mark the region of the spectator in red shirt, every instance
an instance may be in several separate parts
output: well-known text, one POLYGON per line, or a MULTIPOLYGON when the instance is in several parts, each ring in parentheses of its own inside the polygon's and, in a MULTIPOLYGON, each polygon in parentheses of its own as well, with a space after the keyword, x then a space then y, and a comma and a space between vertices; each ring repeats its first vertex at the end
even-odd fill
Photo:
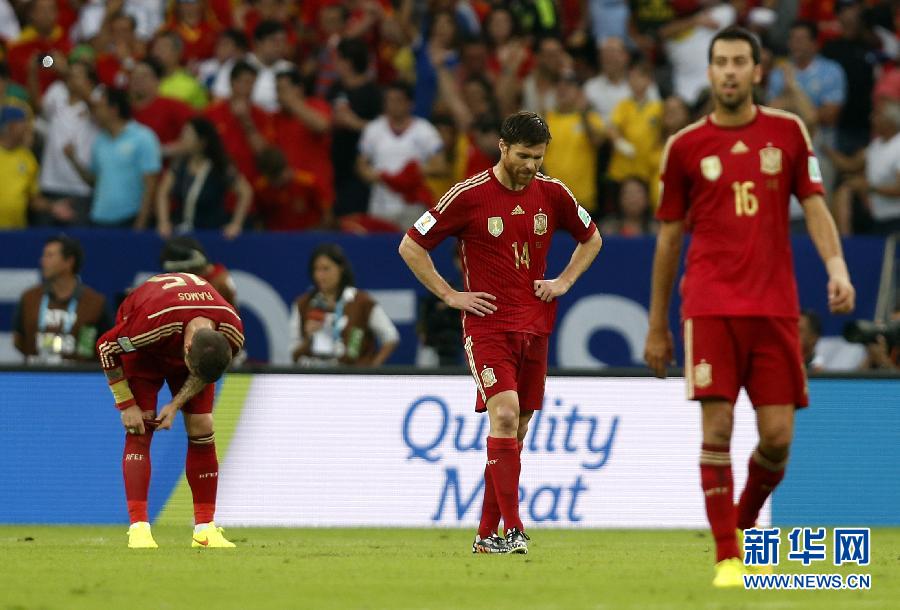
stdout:
POLYGON ((524 78, 531 70, 534 60, 528 45, 519 37, 518 26, 510 10, 501 5, 492 9, 485 19, 483 28, 490 52, 488 60, 488 68, 494 77, 510 72, 519 79, 524 78))
POLYGON ((255 156, 266 147, 266 137, 271 137, 271 121, 266 112, 252 103, 251 98, 257 74, 256 68, 244 61, 238 61, 232 69, 230 81, 231 93, 229 98, 215 102, 205 110, 205 116, 213 122, 219 134, 226 152, 239 172, 253 185, 259 176, 255 156))
MULTIPOLYGON (((29 13, 29 25, 23 29, 18 39, 9 46, 7 62, 10 67, 12 79, 23 86, 28 86, 29 67, 36 62, 40 62, 43 56, 56 53, 67 55, 71 49, 71 44, 58 22, 58 8, 55 0, 32 0, 29 13)), ((40 92, 44 92, 51 83, 58 78, 57 71, 47 68, 40 68, 39 73, 40 92)))
POLYGON ((248 39, 253 39, 256 27, 264 21, 276 21, 284 26, 287 37, 287 45, 292 51, 297 45, 297 34, 293 16, 292 3, 285 0, 255 0, 255 2, 245 2, 244 6, 249 5, 243 15, 243 29, 248 39))
POLYGON ((98 52, 96 59, 96 68, 100 82, 109 87, 118 88, 123 88, 127 86, 130 73, 136 62, 146 54, 146 46, 137 36, 137 24, 133 16, 123 12, 107 12, 100 30, 93 43, 98 52))
POLYGON ((193 108, 181 101, 159 95, 159 82, 163 75, 163 67, 151 56, 139 61, 132 72, 129 85, 129 93, 132 106, 132 115, 135 120, 151 128, 159 139, 163 157, 167 158, 178 153, 178 141, 185 124, 195 113, 193 108))
POLYGON ((215 44, 221 27, 214 17, 208 18, 206 14, 206 3, 201 0, 176 0, 173 17, 166 29, 175 32, 181 39, 183 43, 183 49, 182 60, 189 64, 207 59, 213 56, 215 44))
POLYGON ((255 184, 255 207, 263 229, 275 231, 296 231, 329 228, 332 223, 332 210, 322 183, 315 174, 306 171, 293 169, 287 163, 283 154, 276 148, 267 148, 259 157, 260 176, 255 184))
POLYGON ((274 138, 271 142, 284 153, 289 166, 295 169, 311 172, 321 180, 329 207, 334 202, 334 171, 330 153, 331 108, 325 100, 305 95, 302 77, 295 68, 276 75, 276 87, 279 109, 273 116, 273 126, 274 138))

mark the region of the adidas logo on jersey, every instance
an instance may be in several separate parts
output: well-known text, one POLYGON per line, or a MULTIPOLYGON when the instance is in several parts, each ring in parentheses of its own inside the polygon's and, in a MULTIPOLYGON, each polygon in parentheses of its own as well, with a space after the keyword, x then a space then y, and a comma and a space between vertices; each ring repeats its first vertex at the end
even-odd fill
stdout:
POLYGON ((517 205, 512 212, 511 215, 524 215, 525 213, 521 206, 517 205))
POLYGON ((741 154, 749 152, 749 149, 746 144, 739 140, 731 149, 731 154, 741 154))

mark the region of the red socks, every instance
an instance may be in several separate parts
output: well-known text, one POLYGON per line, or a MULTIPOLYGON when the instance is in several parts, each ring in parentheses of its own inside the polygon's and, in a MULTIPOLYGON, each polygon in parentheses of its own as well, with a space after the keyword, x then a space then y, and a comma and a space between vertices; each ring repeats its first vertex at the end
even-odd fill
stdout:
POLYGON ((749 472, 746 486, 740 498, 738 507, 737 524, 738 529, 748 529, 754 527, 762 506, 775 487, 780 483, 784 476, 787 459, 777 462, 771 460, 761 453, 758 446, 749 460, 749 472))
POLYGON ((150 446, 153 433, 147 430, 144 435, 126 434, 122 465, 126 497, 130 523, 143 522, 149 522, 147 507, 147 500, 151 473, 150 446))
POLYGON ((730 447, 726 445, 714 445, 703 443, 700 460, 701 482, 705 497, 706 510, 712 533, 716 543, 717 557, 716 562, 740 556, 736 538, 736 520, 733 496, 733 481, 730 457, 730 447))
POLYGON ((187 451, 185 472, 193 497, 195 520, 195 524, 208 523, 214 519, 217 490, 218 472, 218 464, 215 447, 214 434, 189 437, 187 451))
POLYGON ((519 451, 519 441, 515 438, 505 438, 487 437, 487 447, 486 486, 489 477, 492 481, 497 503, 504 522, 504 529, 516 528, 524 530, 519 514, 519 478, 521 467, 519 451))
MULTIPOLYGON (((501 513, 495 490, 492 469, 486 466, 484 476, 485 481, 484 494, 481 519, 478 531, 478 535, 482 538, 486 538, 497 531, 501 517, 501 513)), ((523 449, 524 443, 520 441, 518 443, 518 451, 520 456, 523 449)))

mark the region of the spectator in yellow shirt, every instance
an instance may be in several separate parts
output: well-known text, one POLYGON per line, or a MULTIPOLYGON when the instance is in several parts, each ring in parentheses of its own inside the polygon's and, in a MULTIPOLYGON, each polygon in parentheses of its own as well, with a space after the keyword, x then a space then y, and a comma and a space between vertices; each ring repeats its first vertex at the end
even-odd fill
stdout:
POLYGON ((594 216, 598 209, 597 184, 597 164, 598 148, 605 140, 604 125, 600 115, 592 110, 574 73, 565 73, 558 84, 556 92, 557 110, 546 112, 545 119, 553 137, 553 147, 548 147, 544 162, 544 170, 547 174, 564 182, 581 205, 594 216))
POLYGON ((27 212, 30 207, 34 209, 46 208, 46 202, 39 197, 38 178, 39 166, 32 152, 23 145, 28 132, 27 115, 20 107, 7 105, 0 108, 0 229, 18 229, 27 227, 27 212))
POLYGON ((654 191, 651 195, 651 200, 655 201, 656 197, 654 179, 658 169, 656 165, 662 145, 661 136, 661 123, 663 112, 663 102, 649 99, 648 91, 653 83, 652 65, 644 61, 638 61, 630 67, 628 76, 631 96, 620 102, 612 112, 610 133, 613 143, 613 150, 608 172, 610 180, 621 183, 627 176, 635 176, 650 184, 654 191))

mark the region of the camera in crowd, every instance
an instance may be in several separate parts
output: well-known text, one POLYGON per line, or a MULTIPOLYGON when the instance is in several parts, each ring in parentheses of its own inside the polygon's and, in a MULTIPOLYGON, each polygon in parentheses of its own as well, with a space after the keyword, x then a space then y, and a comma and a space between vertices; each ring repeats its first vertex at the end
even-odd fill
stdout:
POLYGON ((896 346, 900 346, 900 320, 896 320, 885 322, 876 322, 869 320, 856 320, 846 324, 843 330, 843 336, 848 342, 866 345, 876 343, 879 336, 884 336, 889 348, 896 346))

